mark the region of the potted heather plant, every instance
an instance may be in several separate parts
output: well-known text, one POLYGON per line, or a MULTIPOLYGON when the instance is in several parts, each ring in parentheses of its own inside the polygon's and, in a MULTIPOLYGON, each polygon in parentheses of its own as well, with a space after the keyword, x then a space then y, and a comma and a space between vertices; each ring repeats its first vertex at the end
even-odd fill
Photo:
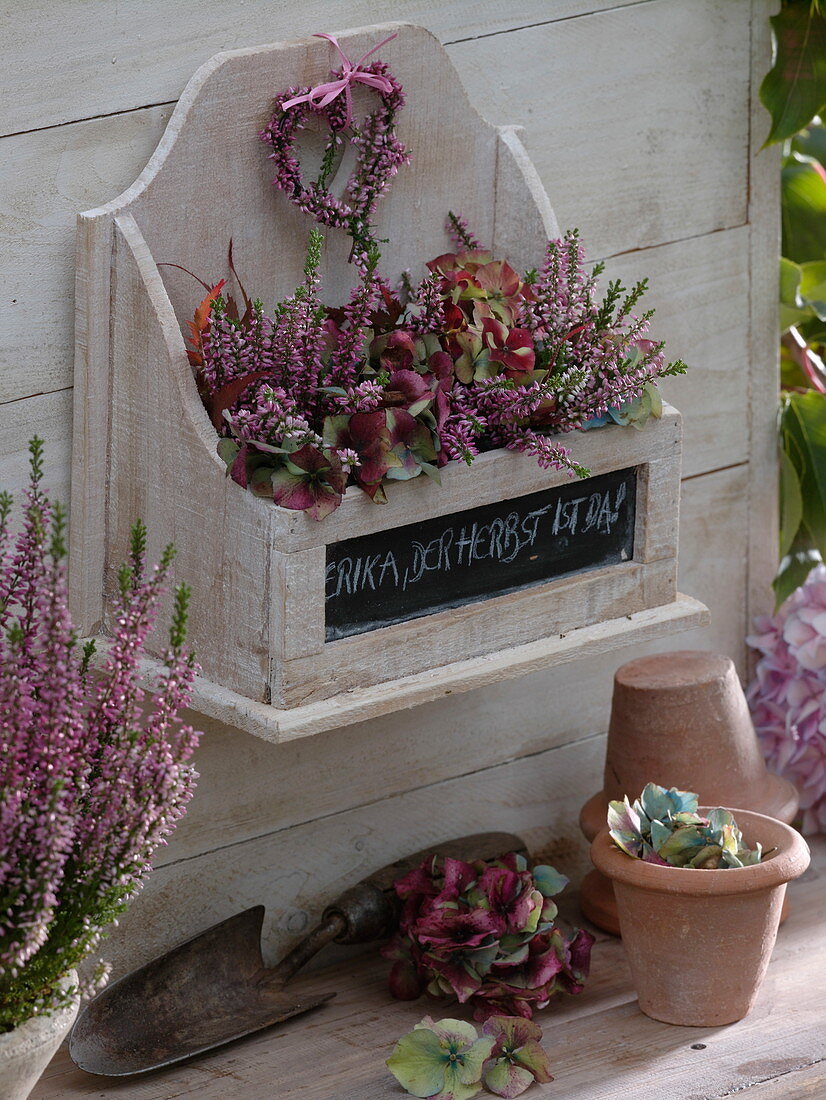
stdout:
POLYGON ((199 735, 179 720, 178 711, 187 704, 196 666, 185 645, 189 590, 181 585, 175 592, 165 670, 151 701, 139 687, 139 664, 144 642, 154 622, 174 552, 169 546, 153 571, 145 567, 146 530, 140 523, 133 528, 130 560, 120 568, 111 645, 98 661, 91 642, 81 646, 68 613, 65 571, 65 514, 41 490, 42 442, 36 438, 30 443, 31 473, 20 533, 14 538, 10 528, 12 496, 0 492, 0 918, 0 1074, 3 1100, 24 1100, 72 1024, 82 996, 106 981, 106 967, 101 963, 81 980, 76 970, 144 881, 156 849, 165 842, 192 796, 196 774, 188 762, 199 735))
POLYGON ((627 799, 610 802, 607 825, 594 840, 590 853, 595 866, 613 882, 622 936, 642 1012, 666 1023, 710 1027, 736 1022, 751 1010, 774 948, 786 884, 806 871, 811 856, 803 838, 791 827, 766 815, 740 810, 698 807, 698 795, 649 783, 632 806, 627 799))

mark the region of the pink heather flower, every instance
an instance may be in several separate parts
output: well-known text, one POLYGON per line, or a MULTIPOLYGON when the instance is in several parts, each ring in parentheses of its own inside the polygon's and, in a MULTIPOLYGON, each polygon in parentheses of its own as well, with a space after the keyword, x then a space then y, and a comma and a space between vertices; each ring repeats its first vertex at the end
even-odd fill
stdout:
POLYGON ((13 500, 0 493, 0 878, 0 1033, 35 1015, 60 1006, 53 993, 54 984, 96 947, 105 929, 141 886, 157 848, 165 843, 192 795, 196 776, 189 761, 200 735, 180 721, 177 713, 188 705, 196 667, 184 644, 188 589, 177 591, 171 636, 157 693, 150 699, 140 686, 139 660, 163 595, 172 552, 169 548, 156 570, 146 573, 144 527, 135 525, 130 562, 121 569, 112 622, 112 642, 95 673, 87 669, 92 651, 79 647, 68 611, 64 555, 65 518, 59 506, 51 504, 40 489, 42 444, 37 438, 30 443, 32 475, 20 534, 13 541, 7 524, 13 500))
MULTIPOLYGON (((369 253, 375 242, 371 223, 378 201, 386 192, 400 167, 410 162, 409 152, 395 135, 395 117, 405 103, 404 90, 383 61, 375 61, 362 68, 363 72, 385 77, 390 87, 388 92, 377 92, 378 104, 367 116, 347 127, 344 97, 339 97, 323 109, 308 103, 284 109, 283 104, 310 89, 291 88, 277 97, 275 113, 259 136, 272 150, 269 157, 277 167, 273 183, 289 197, 292 202, 318 222, 331 228, 346 228, 354 240, 353 262, 364 274, 370 266, 369 253), (326 187, 326 179, 305 183, 294 145, 297 135, 306 125, 307 118, 314 115, 326 118, 331 130, 326 150, 333 154, 341 140, 349 140, 356 150, 357 162, 341 199, 335 198, 326 187)), ((331 73, 333 79, 340 79, 342 70, 331 73)))
POLYGON ((821 564, 811 571, 805 583, 790 596, 773 617, 761 617, 756 624, 756 632, 746 640, 762 654, 747 693, 757 734, 770 767, 796 784, 800 794, 804 832, 811 833, 826 831, 826 566, 821 564))

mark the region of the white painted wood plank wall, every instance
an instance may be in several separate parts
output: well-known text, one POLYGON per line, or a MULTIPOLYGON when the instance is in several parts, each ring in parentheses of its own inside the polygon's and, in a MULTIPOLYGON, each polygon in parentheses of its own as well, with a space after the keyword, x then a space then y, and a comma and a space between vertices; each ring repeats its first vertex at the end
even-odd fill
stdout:
MULTIPOLYGON (((776 154, 758 151, 766 125, 754 92, 768 61, 768 0, 540 0, 503 5, 486 0, 309 0, 290 6, 262 0, 127 0, 116 5, 34 0, 24 8, 10 0, 0 7, 5 43, 0 112, 0 446, 3 485, 17 487, 25 480, 25 443, 35 430, 47 438, 48 485, 67 498, 71 419, 74 215, 113 197, 137 176, 160 137, 176 98, 196 66, 216 51, 390 19, 422 23, 441 37, 480 111, 495 123, 518 123, 562 224, 580 226, 591 257, 608 259, 608 276, 651 277, 656 333, 691 364, 691 374, 668 384, 667 395, 686 416, 679 586, 710 605, 712 626, 657 646, 702 646, 728 652, 745 667, 744 637, 750 614, 768 607, 773 552, 775 340, 776 154)), ((551 847, 561 866, 577 871, 585 851, 575 828, 578 805, 598 787, 612 670, 635 653, 624 651, 605 660, 581 662, 279 748, 208 726, 200 754, 201 788, 157 875, 113 939, 111 949, 121 967, 246 904, 264 900, 270 909, 272 950, 300 930, 332 892, 386 859, 453 833, 484 827, 523 829, 530 841, 551 847)))

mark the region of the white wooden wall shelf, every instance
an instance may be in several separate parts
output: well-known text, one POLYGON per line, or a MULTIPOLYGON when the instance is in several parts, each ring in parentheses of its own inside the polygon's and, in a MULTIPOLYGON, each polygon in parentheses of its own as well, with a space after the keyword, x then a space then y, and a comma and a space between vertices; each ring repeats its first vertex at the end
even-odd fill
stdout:
MULTIPOLYGON (((288 86, 319 83, 333 63, 327 42, 307 40, 217 54, 188 83, 152 160, 135 183, 112 203, 79 216, 76 356, 70 571, 76 621, 86 635, 108 634, 107 605, 135 518, 148 524, 153 554, 169 539, 178 547, 176 573, 194 587, 191 627, 203 673, 193 706, 201 712, 273 742, 308 735, 705 622, 707 609, 676 591, 681 432, 679 412, 670 408, 641 432, 613 426, 573 437, 577 458, 598 475, 633 469, 636 488, 633 549, 626 560, 363 632, 331 638, 325 615, 326 547, 348 539, 379 533, 550 489, 570 480, 523 455, 491 451, 469 468, 455 464, 444 470, 441 489, 424 478, 391 487, 389 504, 378 507, 352 488, 337 511, 320 523, 255 497, 227 478, 186 357, 181 324, 192 312, 198 284, 161 261, 173 261, 209 279, 224 275, 229 238, 246 286, 269 302, 292 291, 301 273, 309 221, 270 184, 271 168, 256 135, 268 119, 274 94, 288 86)), ((480 238, 522 270, 540 263, 546 237, 559 235, 553 210, 514 129, 493 127, 475 113, 441 44, 422 27, 385 25, 340 34, 347 55, 357 57, 395 28, 399 37, 381 50, 409 96, 397 130, 414 155, 379 207, 379 235, 389 235, 382 268, 390 277, 446 249, 443 226, 447 209, 461 211, 480 238)), ((326 297, 339 302, 349 289, 348 237, 330 232, 321 273, 326 297)))

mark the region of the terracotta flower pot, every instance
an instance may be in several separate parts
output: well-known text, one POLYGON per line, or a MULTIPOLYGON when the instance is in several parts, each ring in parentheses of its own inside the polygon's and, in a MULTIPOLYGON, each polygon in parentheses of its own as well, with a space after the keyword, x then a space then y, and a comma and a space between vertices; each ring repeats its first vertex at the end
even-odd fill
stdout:
MULTIPOLYGON (((26 1100, 73 1024, 78 1012, 80 1000, 79 994, 69 1005, 49 1015, 38 1015, 31 1018, 10 1032, 0 1034, 0 1100, 26 1100)), ((76 971, 70 971, 62 981, 61 986, 77 985, 78 977, 76 971)))
MULTIPOLYGON (((767 770, 754 730, 745 696, 732 659, 722 655, 688 650, 643 657, 620 666, 615 675, 602 790, 582 806, 579 825, 590 842, 605 825, 609 800, 637 797, 647 782, 697 792, 704 803, 722 806, 735 805, 790 823, 797 812, 799 799, 793 784, 767 770)), ((611 886, 599 872, 591 872, 582 883, 580 896, 583 914, 598 926, 616 935, 620 931, 611 886)))
POLYGON ((622 936, 641 1010, 651 1017, 672 1024, 709 1027, 731 1023, 744 1017, 751 1009, 765 973, 774 946, 786 884, 805 872, 811 857, 804 838, 784 822, 736 808, 732 812, 749 848, 760 842, 765 850, 775 849, 762 863, 748 867, 711 870, 658 866, 630 857, 615 846, 606 827, 591 844, 592 863, 613 883, 622 936))

